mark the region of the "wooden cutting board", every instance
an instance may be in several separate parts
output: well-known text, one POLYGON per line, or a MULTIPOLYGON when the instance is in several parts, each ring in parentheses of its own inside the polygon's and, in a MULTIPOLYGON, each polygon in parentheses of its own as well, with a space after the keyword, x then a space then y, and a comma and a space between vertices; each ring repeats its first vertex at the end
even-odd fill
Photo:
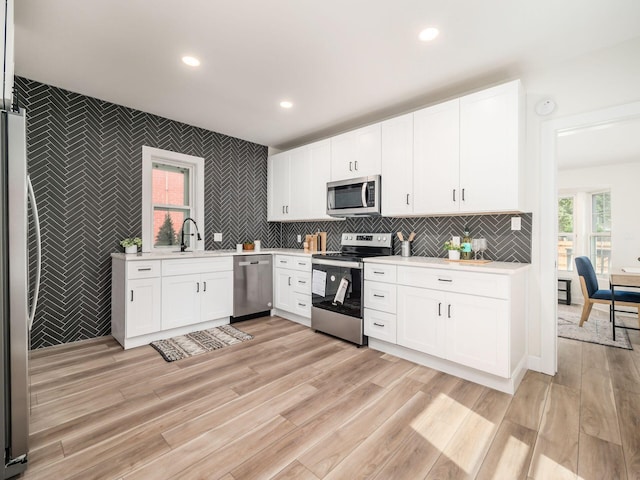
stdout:
POLYGON ((461 260, 445 259, 445 261, 454 263, 471 264, 479 265, 491 263, 494 262, 491 260, 485 260, 487 259, 479 260, 461 260))

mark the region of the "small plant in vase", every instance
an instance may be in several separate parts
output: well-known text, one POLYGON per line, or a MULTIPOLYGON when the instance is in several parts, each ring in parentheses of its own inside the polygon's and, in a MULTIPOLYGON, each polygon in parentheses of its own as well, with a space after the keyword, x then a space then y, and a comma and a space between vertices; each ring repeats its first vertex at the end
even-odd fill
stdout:
POLYGON ((448 253, 449 259, 454 260, 459 260, 460 258, 460 252, 462 248, 461 245, 454 244, 452 241, 447 241, 444 245, 444 249, 448 251, 448 253))
POLYGON ((142 242, 141 238, 137 237, 130 238, 126 238, 120 241, 120 245, 125 249, 125 253, 137 253, 139 247, 141 249, 142 242))
POLYGON ((243 243, 243 250, 248 251, 253 251, 255 248, 254 242, 250 241, 243 243))

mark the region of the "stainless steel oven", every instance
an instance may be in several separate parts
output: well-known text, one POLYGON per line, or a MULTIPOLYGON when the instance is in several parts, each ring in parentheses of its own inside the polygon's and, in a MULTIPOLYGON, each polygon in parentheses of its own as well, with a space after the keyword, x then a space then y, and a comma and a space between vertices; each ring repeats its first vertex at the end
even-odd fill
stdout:
POLYGON ((367 338, 364 334, 363 312, 364 266, 363 258, 373 256, 387 256, 392 254, 392 234, 366 234, 344 233, 341 240, 342 248, 340 253, 314 255, 312 259, 312 309, 311 326, 314 330, 326 333, 360 345, 367 345, 367 338))
POLYGON ((381 175, 363 177, 331 182, 327 182, 327 214, 331 216, 340 217, 365 216, 377 216, 381 214, 381 175))

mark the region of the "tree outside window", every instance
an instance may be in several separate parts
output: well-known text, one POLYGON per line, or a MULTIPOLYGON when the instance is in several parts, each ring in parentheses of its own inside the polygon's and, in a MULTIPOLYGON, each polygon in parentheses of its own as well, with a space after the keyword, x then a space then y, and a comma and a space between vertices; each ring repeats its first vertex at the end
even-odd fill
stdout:
POLYGON ((571 196, 567 197, 560 197, 558 201, 558 271, 573 271, 573 260, 575 253, 574 215, 574 203, 575 197, 571 196))
POLYGON ((611 247, 611 196, 609 191, 594 193, 591 196, 591 219, 590 250, 589 255, 595 269, 597 275, 603 276, 608 275, 610 267, 611 247))

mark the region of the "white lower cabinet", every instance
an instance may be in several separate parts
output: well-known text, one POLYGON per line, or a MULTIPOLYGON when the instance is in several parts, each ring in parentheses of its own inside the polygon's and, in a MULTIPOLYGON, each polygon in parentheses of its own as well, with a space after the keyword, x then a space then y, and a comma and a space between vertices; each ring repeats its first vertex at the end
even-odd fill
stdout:
POLYGON ((160 330, 161 326, 161 315, 160 302, 161 282, 159 277, 157 278, 149 278, 128 280, 129 297, 126 304, 126 315, 131 321, 126 322, 126 337, 133 337, 146 334, 160 330))
POLYGON ((149 343, 156 340, 228 323, 233 310, 233 269, 232 256, 211 258, 175 259, 144 261, 135 260, 129 261, 116 257, 112 258, 112 335, 125 349, 149 343))
POLYGON ((437 356, 444 357, 445 351, 444 343, 445 335, 445 323, 442 314, 444 299, 444 294, 441 292, 406 286, 398 286, 398 308, 397 343, 402 346, 425 353, 437 356))
POLYGON ((274 278, 274 307, 283 316, 295 320, 305 319, 302 323, 307 324, 306 319, 311 319, 311 263, 310 258, 281 255, 276 255, 275 261, 274 278), (294 315, 292 316, 287 316, 287 312, 294 315))
POLYGON ((397 265, 365 263, 365 307, 364 314, 365 334, 370 337, 369 346, 511 393, 515 390, 526 370, 526 320, 525 303, 526 267, 521 272, 501 274, 439 268, 414 267, 397 265), (386 281, 376 281, 382 277, 386 281))

